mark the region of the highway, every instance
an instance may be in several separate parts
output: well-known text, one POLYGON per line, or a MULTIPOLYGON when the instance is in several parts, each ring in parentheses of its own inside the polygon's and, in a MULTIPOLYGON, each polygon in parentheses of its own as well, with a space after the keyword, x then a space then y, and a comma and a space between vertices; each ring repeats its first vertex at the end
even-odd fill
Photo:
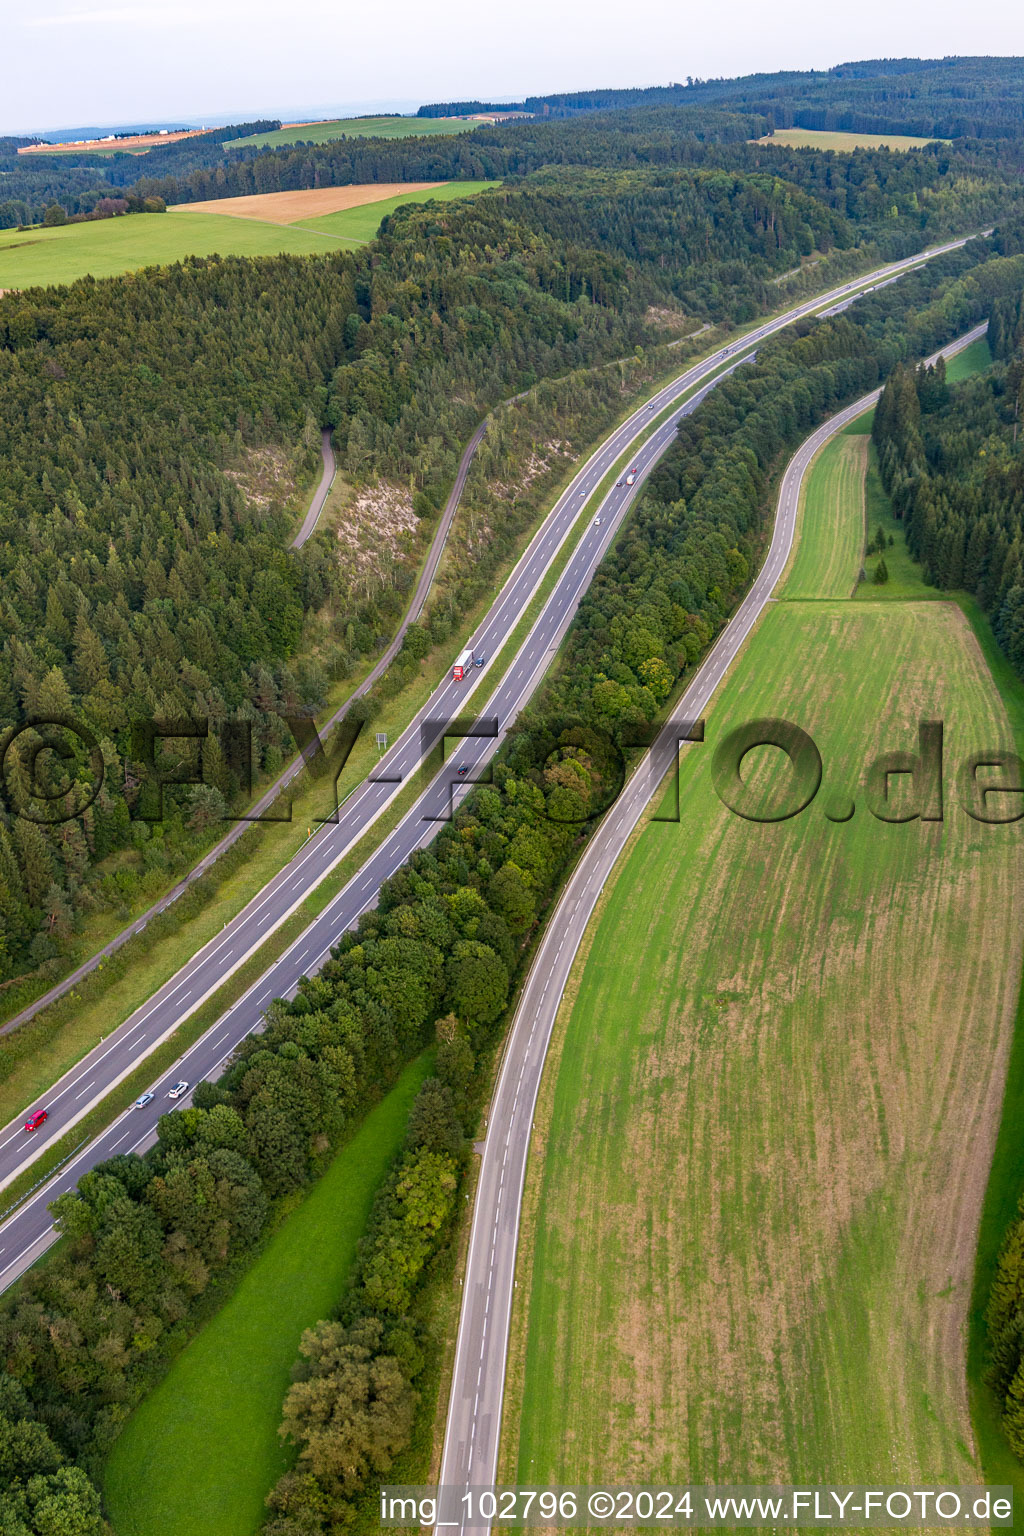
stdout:
MULTIPOLYGON (((517 1005, 489 1113, 474 1208, 439 1483, 444 1492, 437 1528, 473 1529, 459 1505, 465 1490, 495 1484, 521 1204, 535 1106, 550 1037, 574 959, 602 889, 646 808, 676 765, 692 723, 698 721, 768 602, 788 562, 794 539, 802 481, 820 447, 878 399, 877 389, 833 416, 806 439, 788 465, 780 487, 771 544, 761 571, 591 840, 550 917, 517 1005)), ((941 350, 949 358, 986 333, 983 324, 941 350)))
POLYGON ((465 715, 469 698, 514 627, 576 523, 580 511, 620 456, 629 450, 638 472, 634 486, 615 485, 600 503, 600 522, 590 521, 486 708, 499 734, 466 741, 362 867, 280 957, 154 1086, 155 1099, 141 1110, 128 1112, 81 1150, 0 1225, 0 1290, 11 1283, 54 1238, 46 1203, 74 1185, 85 1170, 114 1153, 138 1150, 153 1139, 159 1115, 169 1108, 167 1089, 180 1077, 192 1083, 217 1075, 242 1039, 258 1025, 271 998, 293 994, 301 975, 315 973, 339 937, 375 900, 381 883, 398 869, 414 849, 430 841, 460 788, 479 777, 545 672, 596 569, 654 462, 672 442, 679 417, 693 409, 723 373, 750 357, 761 339, 869 282, 886 277, 966 242, 959 240, 915 256, 820 295, 763 324, 680 375, 618 427, 588 459, 537 530, 476 633, 473 645, 486 660, 464 683, 446 678, 377 766, 300 851, 238 914, 144 1005, 68 1072, 41 1101, 51 1114, 40 1132, 24 1133, 21 1115, 0 1131, 0 1190, 30 1166, 53 1140, 63 1136, 216 991, 306 899, 385 810, 443 733, 441 722, 465 715), (665 418, 639 446, 634 446, 664 410, 665 418), (456 778, 458 763, 470 766, 466 781, 456 778), (672 404, 695 386, 701 386, 682 406, 672 404))
MULTIPOLYGON (((161 898, 69 973, 0 1027, 0 1037, 16 1029, 65 994, 131 938, 144 931, 151 919, 168 908, 245 833, 249 821, 238 822, 161 898)), ((408 628, 421 614, 462 495, 469 468, 487 426, 487 417, 479 425, 463 452, 453 486, 432 541, 413 598, 393 639, 370 672, 319 730, 325 739, 344 718, 354 699, 366 694, 395 658, 408 628)), ((869 292, 929 258, 965 244, 961 238, 856 279, 795 308, 720 351, 701 368, 690 369, 668 388, 677 392, 690 386, 685 382, 703 375, 723 358, 807 313, 833 314, 847 307, 862 292, 869 292), (839 298, 830 310, 819 308, 839 298)), ((336 472, 330 432, 325 428, 322 434, 322 476, 292 547, 300 547, 315 530, 336 472)), ((264 816, 304 766, 308 754, 300 753, 249 809, 248 818, 264 816)), ((4 1181, 0 1169, 0 1190, 4 1181)))

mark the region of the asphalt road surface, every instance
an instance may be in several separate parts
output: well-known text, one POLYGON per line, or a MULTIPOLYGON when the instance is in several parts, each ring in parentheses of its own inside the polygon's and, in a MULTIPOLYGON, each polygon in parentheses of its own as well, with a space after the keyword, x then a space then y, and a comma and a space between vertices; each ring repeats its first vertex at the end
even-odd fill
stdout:
MULTIPOLYGON (((522 1193, 536 1099, 549 1040, 570 970, 602 888, 644 811, 676 764, 679 751, 695 750, 687 741, 690 724, 699 720, 735 656, 761 614, 787 564, 794 538, 801 485, 807 468, 824 443, 877 400, 878 390, 831 417, 806 440, 787 467, 780 490, 771 546, 760 573, 655 740, 594 835, 548 922, 515 1013, 488 1119, 474 1209, 439 1485, 445 1491, 437 1527, 471 1529, 459 1504, 464 1491, 495 1483, 522 1193)), ((947 358, 986 333, 983 324, 941 351, 947 358)))
POLYGON ((330 428, 323 428, 321 446, 323 468, 321 480, 315 492, 300 529, 292 543, 292 548, 301 548, 315 530, 336 474, 337 467, 331 440, 332 435, 330 428))
MULTIPOLYGON (((62 996, 135 935, 143 931, 153 917, 167 909, 245 833, 247 822, 238 822, 167 893, 67 975, 0 1027, 0 1036, 13 1031, 62 996)), ((345 716, 354 700, 369 691, 397 654, 407 629, 421 613, 462 494, 469 468, 487 426, 486 417, 467 444, 411 603, 393 639, 365 679, 323 725, 319 734, 325 739, 345 716)), ((826 315, 845 309, 859 295, 896 280, 904 271, 930 257, 966 243, 960 239, 884 268, 875 274, 875 282, 863 289, 864 276, 800 306, 715 355, 719 360, 758 337, 763 336, 838 296, 841 301, 820 312, 826 315)), ((323 474, 294 545, 303 544, 315 528, 335 474, 335 462, 328 429, 322 433, 323 474)), ((249 817, 263 816, 306 764, 306 754, 301 752, 250 808, 249 817)), ((699 370, 691 370, 681 378, 691 379, 699 370)), ((713 358, 705 368, 716 366, 713 358)))
MULTIPOLYGON (((460 787, 486 776, 486 765, 543 676, 572 619, 580 599, 652 465, 673 441, 678 418, 692 410, 723 374, 706 379, 724 364, 734 368, 750 357, 758 341, 865 283, 864 276, 760 326, 678 377, 616 429, 582 467, 535 534, 477 631, 473 646, 486 663, 462 683, 446 678, 378 765, 296 855, 237 915, 143 1006, 67 1073, 42 1100, 50 1119, 34 1134, 22 1130, 23 1115, 0 1130, 0 1191, 97 1104, 231 976, 299 906, 373 824, 444 733, 444 722, 466 714, 470 694, 515 626, 586 503, 614 464, 682 393, 708 381, 633 451, 634 485, 614 485, 586 529, 482 715, 496 724, 497 736, 468 738, 353 878, 250 989, 153 1087, 155 1098, 144 1107, 126 1114, 82 1149, 0 1225, 0 1291, 11 1283, 54 1238, 47 1204, 97 1162, 117 1152, 135 1151, 152 1141, 172 1083, 183 1078, 191 1084, 217 1075, 242 1039, 258 1026, 271 999, 293 994, 301 976, 316 972, 341 934, 375 901, 381 883, 398 869, 415 848, 431 841, 460 787), (463 764, 469 770, 463 780, 455 770, 463 764)), ((876 281, 922 261, 921 254, 869 276, 876 281)), ((965 243, 961 240, 934 249, 929 256, 965 243)))

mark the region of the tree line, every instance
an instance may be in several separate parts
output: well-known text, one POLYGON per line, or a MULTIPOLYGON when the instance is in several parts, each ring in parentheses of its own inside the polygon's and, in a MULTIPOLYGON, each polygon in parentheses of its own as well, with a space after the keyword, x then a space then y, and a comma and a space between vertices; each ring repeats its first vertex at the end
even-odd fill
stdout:
POLYGON ((727 110, 763 111, 776 127, 800 126, 808 128, 948 138, 980 137, 1019 140, 1024 134, 1021 86, 1024 79, 1024 58, 977 57, 949 59, 881 59, 842 64, 827 71, 790 72, 694 82, 683 99, 727 110))
POLYGON ((1024 58, 983 57, 947 59, 882 59, 843 64, 826 71, 792 71, 756 74, 730 79, 693 80, 659 87, 594 90, 531 96, 517 102, 497 104, 480 101, 440 102, 420 106, 418 115, 427 117, 515 111, 551 118, 642 106, 670 106, 690 109, 697 104, 763 113, 777 128, 794 126, 935 137, 983 136, 1020 139, 1024 134, 1023 90, 1024 58))
MULTIPOLYGON (((49 155, 41 150, 27 156, 16 153, 20 146, 39 141, 0 138, 0 188, 0 229, 39 222, 45 209, 58 204, 69 215, 90 214, 102 198, 118 195, 137 181, 141 157, 125 151, 109 154, 86 150, 49 155)), ((180 176, 197 167, 220 164, 226 157, 224 145, 238 138, 279 128, 279 120, 266 120, 214 129, 204 134, 156 146, 146 152, 145 162, 159 173, 180 176)))
MULTIPOLYGON (((1024 458, 1021 453, 1020 420, 1024 402, 1024 322, 1020 290, 1011 294, 991 294, 987 309, 992 350, 998 364, 983 376, 949 388, 943 370, 896 368, 888 379, 875 414, 874 434, 883 482, 890 495, 895 514, 904 521, 908 548, 924 569, 926 580, 945 590, 963 589, 976 596, 993 625, 996 637, 1018 674, 1024 677, 1024 458)), ((1006 258, 1008 266, 1022 266, 1022 257, 1006 258)))
POLYGON ((548 166, 633 167, 707 166, 745 174, 761 170, 787 178, 850 217, 864 218, 866 203, 877 222, 919 232, 973 199, 994 179, 990 192, 1003 196, 1019 183, 1019 152, 1012 141, 965 139, 909 155, 880 150, 843 155, 754 143, 770 126, 765 115, 705 107, 629 107, 559 120, 525 119, 480 125, 468 134, 385 139, 345 138, 322 144, 232 148, 225 129, 154 149, 141 158, 125 154, 106 157, 102 165, 80 164, 75 157, 27 157, 0 153, 5 199, 0 202, 0 227, 40 220, 46 207, 60 202, 68 213, 89 211, 100 197, 128 193, 175 203, 310 187, 383 181, 522 178, 548 166))

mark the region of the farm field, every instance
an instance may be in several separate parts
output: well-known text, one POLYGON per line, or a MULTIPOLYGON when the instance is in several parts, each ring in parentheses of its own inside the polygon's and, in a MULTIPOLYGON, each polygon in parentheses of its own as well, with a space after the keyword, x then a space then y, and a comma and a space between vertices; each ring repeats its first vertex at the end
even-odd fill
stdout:
POLYGON ((265 1495, 288 1464, 289 1453, 277 1436, 282 1404, 303 1329, 332 1314, 340 1298, 378 1186, 401 1145, 412 1100, 430 1067, 429 1052, 408 1067, 387 1097, 373 1109, 306 1198, 283 1223, 230 1299, 176 1359, 166 1377, 136 1410, 108 1458, 103 1481, 109 1513, 118 1536, 251 1536, 263 1520, 265 1495))
POLYGON ((0 231, 0 289, 69 283, 88 275, 102 279, 146 266, 170 264, 192 255, 272 255, 281 253, 312 254, 337 248, 337 241, 309 230, 283 227, 213 214, 193 214, 189 220, 166 214, 139 214, 51 228, 35 227, 23 233, 0 231))
POLYGON ((376 235, 382 220, 404 204, 434 201, 448 201, 490 189, 501 184, 494 181, 458 181, 433 184, 430 191, 405 191, 381 201, 376 201, 322 216, 305 218, 296 221, 295 227, 315 229, 361 243, 372 240, 376 235))
POLYGON ((425 118, 398 116, 371 116, 286 125, 280 129, 230 141, 228 147, 276 147, 298 143, 321 143, 345 137, 373 137, 394 138, 467 132, 480 125, 475 122, 457 118, 425 118))
MULTIPOLYGON (((995 1139, 1018 992, 1024 868, 1014 827, 979 827, 952 796, 954 769, 970 750, 1014 744, 1006 709, 962 610, 953 602, 800 601, 771 605, 709 716, 708 746, 683 757, 680 824, 648 824, 604 900, 562 1014, 538 1110, 517 1279, 530 1304, 514 1317, 502 1474, 508 1480, 730 1482, 977 1480, 964 1363, 978 1223, 995 1139), (732 723, 778 714, 809 729, 824 758, 823 786, 811 807, 788 822, 743 822, 720 803, 710 783, 710 751, 732 723), (882 824, 865 810, 862 771, 882 750, 915 746, 918 721, 944 720, 947 798, 943 823, 882 824), (853 819, 831 823, 822 810, 852 800, 853 819)), ((826 449, 822 500, 809 496, 800 533, 819 554, 792 569, 804 588, 834 586, 838 567, 814 520, 827 515, 845 549, 864 521, 863 476, 846 474, 846 492, 834 490, 858 450, 853 433, 826 449)), ((763 753, 750 757, 750 782, 768 787, 772 770, 763 753)))
POLYGON ((197 213, 225 215, 289 226, 302 219, 334 213, 368 203, 376 203, 403 194, 420 194, 444 184, 435 182, 413 183, 374 183, 249 195, 176 205, 171 211, 176 216, 197 213))
POLYGON ((151 148, 178 142, 183 139, 199 135, 204 130, 192 128, 160 133, 134 134, 110 141, 103 139, 72 141, 58 143, 23 146, 17 151, 21 156, 66 154, 79 155, 90 154, 111 155, 121 153, 144 154, 151 148))
POLYGON ((866 434, 841 436, 817 456, 804 479, 798 512, 799 526, 792 566, 778 594, 785 599, 849 597, 858 578, 864 548, 863 525, 856 517, 843 514, 862 492, 870 440, 866 434))
POLYGON ((176 206, 163 214, 140 214, 55 227, 35 226, 24 232, 0 231, 0 291, 72 282, 84 276, 109 277, 146 266, 170 264, 192 255, 237 255, 314 254, 372 241, 383 218, 403 203, 468 196, 498 184, 479 180, 435 183, 385 183, 258 195, 176 206))
POLYGON ((904 151, 922 148, 932 142, 949 142, 945 140, 937 140, 905 135, 815 130, 794 127, 787 129, 776 129, 774 134, 756 141, 763 144, 774 144, 793 148, 806 147, 844 152, 860 148, 874 148, 887 147, 895 151, 904 151))

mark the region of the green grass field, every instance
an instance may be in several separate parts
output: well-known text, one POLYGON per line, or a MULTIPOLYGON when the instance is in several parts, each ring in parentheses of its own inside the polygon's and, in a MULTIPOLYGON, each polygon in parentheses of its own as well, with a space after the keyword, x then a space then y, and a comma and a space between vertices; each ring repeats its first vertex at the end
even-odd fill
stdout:
POLYGON ((264 1514, 264 1497, 290 1460, 277 1435, 282 1405, 303 1330, 332 1313, 340 1298, 377 1188, 402 1143, 410 1104, 429 1069, 429 1053, 408 1067, 394 1089, 369 1115, 304 1201, 284 1221, 229 1300, 179 1356, 160 1385, 137 1409, 110 1454, 103 1478, 104 1496, 118 1536, 254 1536, 264 1514))
POLYGON ((362 243, 372 240, 376 235, 382 220, 397 208, 408 203, 446 202, 487 190, 500 184, 494 181, 457 181, 441 185, 434 189, 400 194, 394 197, 329 214, 299 220, 288 228, 322 231, 346 240, 362 243))
POLYGON ((459 119, 382 116, 350 118, 289 127, 231 141, 225 146, 229 149, 241 147, 275 147, 302 142, 321 143, 345 137, 378 137, 391 138, 460 133, 470 131, 479 124, 459 119))
POLYGON ((982 337, 948 361, 946 372, 947 383, 956 383, 971 375, 982 371, 991 366, 993 360, 987 339, 982 337))
POLYGON ((141 214, 49 228, 38 226, 24 232, 0 231, 0 289, 69 283, 85 276, 108 277, 147 266, 171 264, 192 255, 272 255, 282 253, 313 254, 372 241, 384 216, 404 202, 447 201, 485 190, 498 184, 491 181, 450 182, 427 192, 409 192, 390 199, 284 225, 216 213, 193 211, 186 203, 163 214, 141 214))
MULTIPOLYGON (((975 1247, 1017 1007, 1024 872, 1015 828, 978 827, 952 797, 954 768, 970 750, 1013 743, 1013 728, 983 652, 957 603, 828 600, 842 566, 815 521, 824 516, 847 551, 865 520, 863 482, 847 473, 856 433, 824 450, 799 533, 813 555, 793 564, 802 589, 824 588, 824 600, 772 604, 709 714, 708 744, 683 756, 680 823, 647 825, 609 888, 563 1008, 536 1120, 517 1282, 528 1303, 514 1318, 502 1475, 510 1479, 777 1482, 977 1480, 964 1360, 975 1247), (823 785, 810 809, 771 825, 741 820, 720 803, 711 784, 710 753, 731 723, 777 714, 809 729, 824 758, 823 785), (864 807, 863 769, 881 750, 913 745, 921 718, 945 721, 947 805, 943 823, 882 824, 864 807)), ((990 1234, 1020 1172, 1019 1138, 1007 1127, 1003 1183, 985 1205, 990 1234)), ((764 749, 746 761, 749 782, 768 786, 774 770, 764 749)), ((985 1472, 1008 1468, 986 1453, 985 1472)), ((1024 1060, 1014 1102, 1024 1099, 1024 1060)))
POLYGON ((109 277, 146 266, 170 264, 192 255, 272 255, 284 252, 311 254, 339 248, 338 239, 293 226, 280 226, 216 214, 171 212, 163 214, 139 214, 50 228, 36 227, 23 232, 0 231, 0 289, 69 283, 84 276, 109 277))
POLYGON ((887 147, 895 151, 903 151, 922 148, 930 143, 949 141, 894 134, 879 134, 823 131, 799 128, 777 129, 774 134, 755 142, 794 148, 806 147, 847 152, 857 148, 874 148, 887 147))
POLYGON ((864 548, 863 527, 846 512, 851 497, 857 496, 863 483, 869 441, 863 436, 843 436, 817 456, 805 477, 798 510, 799 524, 793 565, 778 595, 787 599, 849 597, 857 581, 864 548))
POLYGON ((894 517, 889 499, 881 482, 875 448, 873 444, 868 447, 867 470, 864 494, 868 540, 872 540, 880 526, 894 542, 883 551, 889 579, 883 584, 876 584, 872 578, 879 562, 878 553, 866 556, 864 563, 866 579, 857 586, 855 595, 858 600, 876 601, 945 599, 947 595, 926 583, 920 566, 913 558, 907 548, 903 523, 894 517))

